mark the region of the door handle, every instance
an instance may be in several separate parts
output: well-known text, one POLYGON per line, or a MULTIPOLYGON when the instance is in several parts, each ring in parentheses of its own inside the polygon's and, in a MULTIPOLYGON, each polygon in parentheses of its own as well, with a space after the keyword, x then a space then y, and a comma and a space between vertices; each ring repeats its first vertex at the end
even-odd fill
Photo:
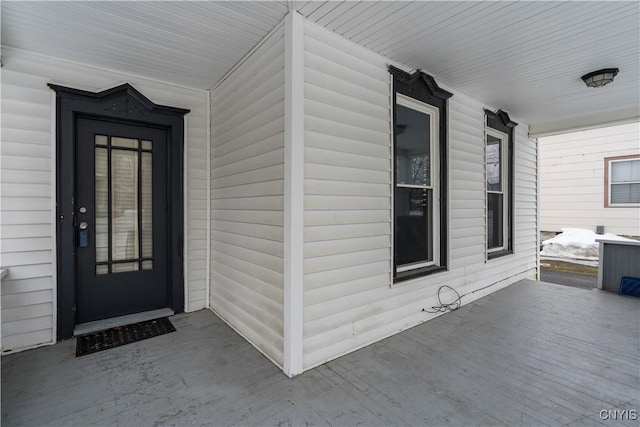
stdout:
POLYGON ((85 222, 81 222, 78 227, 78 245, 80 248, 84 248, 89 246, 89 235, 88 224, 85 222))

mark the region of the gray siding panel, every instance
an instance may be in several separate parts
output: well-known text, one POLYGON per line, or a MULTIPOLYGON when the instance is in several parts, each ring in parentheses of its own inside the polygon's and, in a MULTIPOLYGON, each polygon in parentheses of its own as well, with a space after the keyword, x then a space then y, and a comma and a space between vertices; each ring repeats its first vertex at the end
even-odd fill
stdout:
POLYGON ((620 286, 620 280, 625 276, 640 278, 640 246, 636 245, 628 245, 608 243, 604 243, 604 249, 601 258, 601 264, 599 267, 602 271, 602 289, 618 293, 620 286))
POLYGON ((284 177, 284 51, 283 28, 280 28, 216 89, 212 92, 211 101, 212 126, 211 175, 211 225, 212 229, 211 254, 212 264, 210 306, 229 324, 276 363, 282 367, 284 327, 283 323, 284 177))

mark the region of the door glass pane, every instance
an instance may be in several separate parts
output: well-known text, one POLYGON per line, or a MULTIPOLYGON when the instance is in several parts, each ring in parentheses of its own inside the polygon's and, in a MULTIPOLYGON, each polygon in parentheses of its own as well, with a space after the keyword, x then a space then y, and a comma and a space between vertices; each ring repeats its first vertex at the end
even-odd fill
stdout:
POLYGON ((97 265, 96 268, 96 275, 108 274, 108 265, 97 265))
POLYGON ((141 143, 142 144, 141 148, 144 150, 151 150, 152 148, 152 141, 144 140, 142 140, 141 143))
POLYGON ((397 265, 402 265, 433 260, 433 239, 431 211, 433 190, 398 187, 395 194, 395 215, 396 219, 395 252, 397 265))
POLYGON ((112 266, 112 272, 114 273, 123 272, 134 271, 138 270, 138 262, 130 262, 128 263, 114 263, 112 266))
MULTIPOLYGON (((121 150, 112 150, 111 167, 112 202, 112 260, 119 260, 139 258, 138 219, 138 152, 121 150)), ((117 271, 114 264, 112 271, 117 271)))
POLYGON ((503 194, 495 193, 487 193, 488 201, 488 213, 487 211, 488 219, 487 223, 488 225, 488 249, 503 247, 503 220, 504 222, 503 213, 503 194))
POLYGON ((501 151, 502 149, 501 144, 501 140, 491 135, 487 135, 486 156, 487 178, 487 190, 492 191, 502 191, 502 172, 501 151))
POLYGON ((395 131, 396 139, 396 182, 400 184, 419 185, 431 186, 430 149, 430 115, 426 113, 420 112, 400 105, 396 105, 396 127, 395 131))
POLYGON ((139 140, 135 139, 116 137, 112 137, 111 139, 111 143, 113 147, 118 147, 133 148, 137 149, 138 147, 138 141, 139 140))
MULTIPOLYGON (((108 152, 107 148, 95 147, 95 231, 96 235, 95 240, 96 262, 101 262, 108 261, 108 167, 108 152)), ((96 144, 98 139, 101 136, 96 136, 96 144)))
POLYGON ((97 145, 101 145, 106 146, 108 141, 108 137, 104 135, 96 135, 95 138, 95 144, 97 145))
POLYGON ((143 152, 141 156, 141 203, 142 213, 141 217, 142 235, 142 257, 153 257, 153 238, 152 215, 152 153, 143 152))
POLYGON ((142 269, 145 270, 149 270, 153 269, 153 261, 143 261, 142 264, 142 269))

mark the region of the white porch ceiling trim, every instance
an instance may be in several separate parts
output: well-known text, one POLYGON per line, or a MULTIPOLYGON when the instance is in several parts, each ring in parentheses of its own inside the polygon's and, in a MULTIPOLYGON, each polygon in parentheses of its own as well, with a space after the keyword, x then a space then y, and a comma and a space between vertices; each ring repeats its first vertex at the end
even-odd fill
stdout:
POLYGON ((640 107, 631 108, 595 114, 558 121, 534 125, 529 126, 529 137, 541 137, 555 135, 568 132, 585 130, 615 125, 640 121, 640 107))

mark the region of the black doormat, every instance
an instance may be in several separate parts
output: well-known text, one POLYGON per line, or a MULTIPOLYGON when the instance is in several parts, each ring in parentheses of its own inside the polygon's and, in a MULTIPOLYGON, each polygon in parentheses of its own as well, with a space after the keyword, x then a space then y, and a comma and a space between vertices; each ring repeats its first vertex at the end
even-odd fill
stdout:
POLYGON ((118 327, 83 335, 77 337, 76 357, 82 356, 143 340, 176 331, 175 327, 171 323, 168 318, 161 318, 118 327))

